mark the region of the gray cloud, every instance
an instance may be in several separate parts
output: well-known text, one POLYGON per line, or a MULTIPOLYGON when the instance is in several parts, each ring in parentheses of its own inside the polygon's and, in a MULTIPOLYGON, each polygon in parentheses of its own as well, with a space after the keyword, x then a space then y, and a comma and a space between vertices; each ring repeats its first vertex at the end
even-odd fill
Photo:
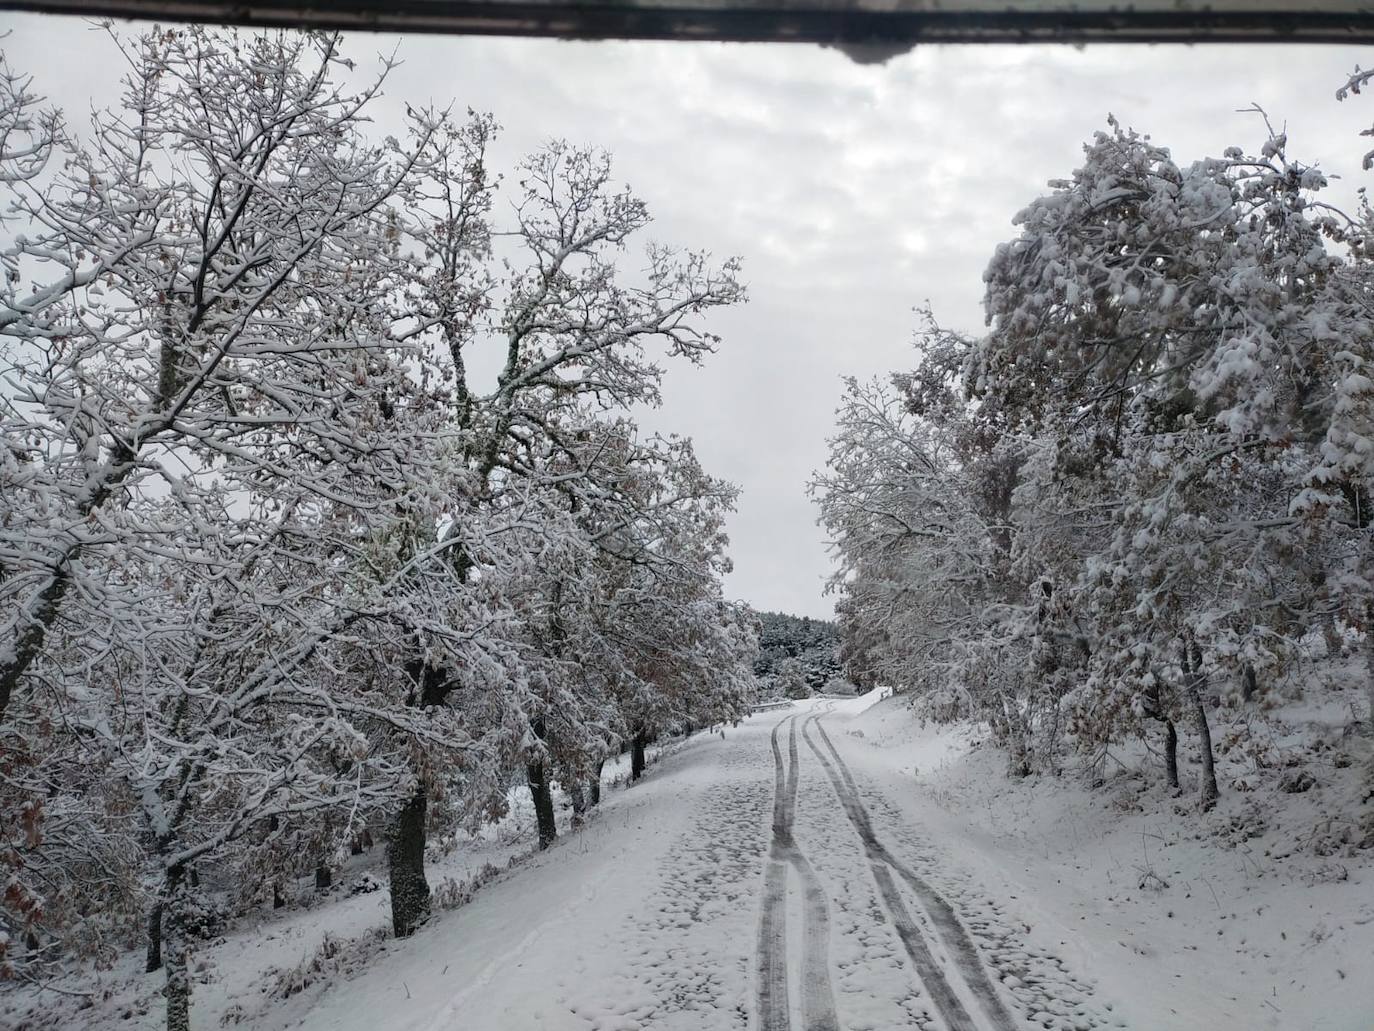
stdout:
MULTIPOLYGON (((693 435, 706 467, 745 488, 731 528, 735 564, 729 590, 762 607, 826 616, 831 606, 820 590, 829 565, 803 484, 823 460, 841 375, 873 376, 909 364, 914 307, 929 299, 943 323, 972 331, 981 327, 981 271, 994 245, 1012 235, 1011 216, 1076 164, 1082 143, 1113 113, 1189 161, 1232 144, 1258 146, 1263 130, 1255 115, 1236 112, 1256 101, 1289 127, 1294 155, 1349 175, 1335 194, 1348 202, 1360 181, 1361 130, 1374 122, 1374 102, 1334 102, 1334 88, 1369 53, 1342 47, 924 47, 881 65, 859 66, 833 50, 778 45, 640 44, 424 37, 399 41, 402 64, 389 84, 379 123, 395 118, 403 102, 433 102, 492 111, 505 128, 495 156, 503 168, 550 136, 598 145, 615 153, 618 174, 650 203, 657 239, 745 257, 752 303, 715 319, 725 344, 705 369, 673 369, 661 411, 646 414, 644 423, 693 435)), ((0 24, 15 31, 0 45, 55 101, 76 112, 111 101, 120 62, 111 47, 81 21, 5 15, 0 24)), ((360 62, 397 45, 395 37, 357 35, 348 50, 360 62)))

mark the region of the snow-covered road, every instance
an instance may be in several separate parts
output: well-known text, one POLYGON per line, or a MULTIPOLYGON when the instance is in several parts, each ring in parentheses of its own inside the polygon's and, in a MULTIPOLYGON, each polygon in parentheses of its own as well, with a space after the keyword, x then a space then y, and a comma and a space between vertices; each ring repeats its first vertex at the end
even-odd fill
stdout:
MULTIPOLYGON (((1269 857, 1304 825, 1294 817, 1268 834, 1262 852, 1215 835, 1255 803, 1241 795, 1206 822, 1177 800, 1125 777, 1114 793, 1082 786, 1073 777, 1009 780, 1001 753, 983 746, 980 727, 925 724, 903 698, 808 701, 664 747, 642 782, 625 789, 623 764, 607 763, 604 802, 584 829, 571 832, 561 811, 562 838, 547 852, 533 852, 527 799, 488 833, 435 848, 429 876, 443 898, 481 874, 482 888, 455 909, 441 904, 428 924, 408 940, 390 937, 386 892, 337 892, 291 911, 265 913, 198 947, 193 960, 195 1028, 250 1026, 256 1031, 710 1031, 1112 1029, 1147 1031, 1367 1031, 1374 1026, 1374 985, 1361 973, 1374 946, 1374 903, 1365 866, 1316 854, 1269 857)), ((0 1007, 0 1026, 69 1031, 161 1028, 161 974, 143 974, 139 955, 130 951, 95 985, 97 1004, 30 990, 0 1007)), ((381 872, 376 849, 345 877, 381 872)))
POLYGON ((854 706, 817 700, 783 712, 761 713, 722 736, 698 735, 664 758, 645 782, 614 796, 591 826, 479 893, 471 904, 442 917, 414 939, 388 948, 360 975, 326 992, 304 1021, 311 1028, 424 1031, 456 1028, 627 1031, 634 1029, 931 1029, 1097 1028, 1115 1023, 1057 959, 1029 948, 997 905, 956 870, 944 870, 876 769, 870 777, 842 730, 854 706))

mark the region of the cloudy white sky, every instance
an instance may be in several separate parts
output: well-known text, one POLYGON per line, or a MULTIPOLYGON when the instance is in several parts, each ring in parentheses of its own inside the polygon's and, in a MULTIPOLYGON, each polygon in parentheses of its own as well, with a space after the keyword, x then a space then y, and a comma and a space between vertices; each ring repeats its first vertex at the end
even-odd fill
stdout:
MULTIPOLYGON (((823 461, 842 375, 875 376, 910 363, 914 307, 929 300, 942 324, 972 331, 981 326, 981 272, 995 244, 1010 237, 1015 212, 1075 165, 1083 142, 1113 113, 1123 123, 1150 133, 1182 162, 1263 140, 1257 117, 1236 110, 1257 102, 1288 128, 1293 155, 1345 176, 1336 191, 1345 199, 1362 183, 1360 130, 1374 122, 1374 95, 1336 103, 1333 90, 1357 64, 1370 65, 1374 54, 1349 47, 1236 46, 925 47, 878 66, 858 66, 833 50, 791 45, 596 43, 468 38, 356 36, 346 50, 360 62, 398 46, 403 63, 390 80, 386 105, 434 101, 491 111, 505 128, 494 156, 505 169, 550 136, 601 146, 614 153, 617 173, 651 205, 656 239, 743 257, 751 302, 712 320, 725 343, 704 369, 675 368, 667 379, 664 408, 644 421, 694 436, 706 468, 744 488, 731 528, 735 566, 728 590, 761 608, 828 617, 833 606, 822 590, 830 562, 804 484, 823 461)), ((0 13, 4 52, 55 102, 76 114, 115 98, 120 63, 111 46, 81 20, 0 13)))

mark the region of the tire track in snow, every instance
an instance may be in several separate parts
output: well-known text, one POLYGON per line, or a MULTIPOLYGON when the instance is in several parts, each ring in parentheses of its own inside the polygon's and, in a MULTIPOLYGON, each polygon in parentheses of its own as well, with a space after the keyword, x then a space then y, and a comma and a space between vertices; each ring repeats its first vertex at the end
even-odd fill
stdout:
POLYGON ((803 891, 802 1022, 805 1031, 839 1031, 829 969, 829 902, 814 869, 796 844, 793 831, 799 775, 796 716, 780 720, 772 729, 771 744, 775 767, 775 796, 772 846, 766 874, 763 913, 760 921, 758 982, 760 1027, 764 1031, 789 1031, 791 1026, 787 979, 785 917, 786 909, 786 864, 796 871, 803 891), (785 774, 778 734, 784 723, 790 724, 787 770, 785 774))
POLYGON ((945 1031, 924 986, 912 973, 906 950, 881 900, 864 848, 837 804, 833 790, 808 750, 802 749, 816 775, 811 783, 801 784, 794 832, 825 887, 830 903, 830 932, 829 955, 837 1010, 846 1031, 945 1031))
POLYGON ((791 1031, 786 962, 786 872, 783 863, 770 859, 767 868, 762 914, 759 932, 758 1006, 761 1031, 791 1031))
POLYGON ((799 758, 797 740, 797 723, 795 718, 790 725, 789 740, 789 769, 785 829, 787 858, 797 872, 803 887, 804 916, 802 1005, 804 1028, 808 1031, 839 1031, 829 967, 829 905, 827 897, 813 868, 795 842, 794 830, 799 773, 799 758))
MULTIPOLYGON (((896 867, 895 861, 873 833, 866 814, 856 794, 850 794, 837 769, 816 744, 808 730, 813 723, 823 732, 813 716, 803 727, 803 735, 824 768, 846 813, 863 843, 880 895, 917 974, 950 1031, 977 1031, 977 1027, 925 942, 892 879, 889 867, 896 867)), ((1007 1023, 1006 1030, 1010 1031, 1015 1026, 1007 1023)))
MULTIPOLYGON (((874 819, 882 823, 912 868, 943 897, 957 907, 960 922, 968 930, 993 977, 1002 981, 1002 993, 1025 1023, 1050 1031, 1085 1031, 1124 1024, 1111 1015, 1111 1003, 1098 1006, 1091 981, 1074 975, 1063 961, 1050 950, 1026 942, 1013 919, 1008 918, 1000 904, 977 888, 963 872, 950 868, 948 858, 940 859, 930 840, 916 835, 909 821, 880 790, 860 785, 860 793, 874 819)), ((1031 929, 1022 922, 1027 934, 1031 929)))
MULTIPOLYGON (((835 748, 819 718, 814 717, 813 722, 838 771, 839 782, 833 778, 845 809, 871 854, 888 865, 911 889, 932 920, 938 936, 951 953, 960 974, 993 1026, 1001 1031, 1014 1031, 1017 1024, 993 986, 971 938, 948 902, 924 880, 889 851, 877 838, 853 776, 835 748)), ((825 758, 812 742, 811 744, 824 764, 825 758)))

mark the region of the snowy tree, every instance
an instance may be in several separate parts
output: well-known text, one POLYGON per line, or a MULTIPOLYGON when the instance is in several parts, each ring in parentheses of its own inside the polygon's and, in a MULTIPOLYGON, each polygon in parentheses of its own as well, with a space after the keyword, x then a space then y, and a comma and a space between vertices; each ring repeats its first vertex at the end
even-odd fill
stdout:
POLYGON ((1018 215, 1019 236, 997 250, 986 273, 989 331, 970 341, 931 328, 920 337, 917 369, 871 387, 848 383, 828 468, 813 487, 840 559, 837 612, 863 636, 866 662, 875 673, 987 720, 1022 774, 1053 759, 1062 739, 1096 755, 1120 737, 1164 731, 1167 778, 1178 788, 1178 728, 1192 729, 1201 762, 1200 804, 1208 809, 1218 796, 1208 710, 1232 692, 1238 703, 1256 700, 1301 654, 1301 642, 1316 630, 1338 648, 1341 626, 1367 626, 1368 564, 1363 547, 1368 491, 1367 351, 1370 331, 1364 270, 1368 212, 1353 220, 1322 202, 1323 173, 1289 158, 1286 137, 1272 130, 1257 155, 1231 147, 1221 157, 1179 167, 1167 150, 1113 122, 1086 147, 1083 165, 1018 215))
POLYGON ((371 307, 383 298, 396 247, 388 205, 434 140, 434 124, 419 125, 412 147, 371 145, 360 133, 361 113, 377 84, 354 94, 336 84, 337 38, 280 34, 247 37, 186 28, 149 34, 126 47, 131 67, 119 110, 96 114, 89 142, 57 139, 65 161, 49 178, 11 181, 12 217, 26 226, 9 247, 0 328, 6 343, 1 475, 8 504, 0 538, 0 733, 21 739, 76 702, 74 732, 110 755, 144 816, 169 916, 168 1026, 186 1027, 189 989, 178 915, 190 866, 281 808, 302 811, 335 804, 349 789, 317 771, 321 754, 333 766, 361 740, 330 698, 296 675, 363 614, 352 600, 339 602, 330 537, 343 549, 397 486, 428 478, 413 441, 389 435, 383 411, 408 389, 403 360, 378 329, 371 307), (284 593, 264 586, 272 572, 296 578, 284 593), (267 699, 283 707, 264 723, 260 705, 267 699), (100 688, 128 680, 135 695, 100 688))
POLYGON ((739 716, 747 696, 752 634, 742 613, 721 598, 725 517, 735 490, 702 472, 686 440, 640 438, 624 410, 657 401, 663 356, 699 361, 717 342, 700 325, 707 310, 742 299, 736 265, 651 245, 639 272, 618 269, 624 244, 649 223, 643 204, 613 183, 606 157, 555 142, 521 167, 512 226, 493 226, 492 119, 409 109, 402 138, 368 136, 368 111, 388 68, 360 88, 335 36, 172 29, 121 41, 130 69, 118 108, 96 114, 88 140, 70 138, 6 67, 0 99, 0 160, 15 226, 0 305, 6 395, 0 401, 0 745, 0 858, 7 876, 3 923, 8 973, 87 953, 105 957, 146 931, 150 966, 165 968, 168 1028, 190 1026, 189 950, 208 890, 240 908, 312 865, 325 870, 360 825, 387 826, 394 929, 408 935, 429 913, 423 856, 429 827, 472 826, 502 810, 512 769, 525 767, 551 841, 551 773, 578 784, 618 741, 636 733, 739 716), (483 390, 469 368, 481 347, 501 355, 495 387, 483 390))
POLYGON ((829 621, 793 616, 782 613, 760 612, 760 653, 754 665, 755 675, 765 678, 776 672, 777 668, 788 659, 797 659, 808 684, 817 689, 841 674, 837 628, 829 621))
MULTIPOLYGON (((705 255, 650 245, 640 277, 622 276, 615 259, 630 238, 650 223, 644 203, 614 183, 607 155, 554 142, 521 165, 511 228, 495 230, 486 222, 489 203, 481 148, 491 128, 486 124, 459 140, 452 160, 429 164, 413 193, 417 205, 403 234, 414 243, 408 284, 393 312, 393 336, 422 347, 436 371, 431 388, 459 431, 461 459, 468 472, 465 509, 454 513, 454 528, 490 509, 515 511, 532 497, 558 511, 549 496, 577 495, 576 482, 587 474, 574 461, 568 469, 549 468, 547 457, 567 454, 586 410, 622 410, 632 405, 658 403, 661 372, 657 355, 699 362, 717 341, 698 325, 703 312, 743 299, 735 261, 715 269, 705 255), (481 392, 470 379, 471 354, 486 347, 502 356, 494 391, 481 392), (484 262, 493 232, 505 240, 502 274, 489 273, 484 262), (461 168, 474 184, 455 192, 450 184, 455 168, 461 168)), ((392 832, 392 875, 414 885, 414 891, 392 893, 397 933, 408 933, 427 913, 428 891, 423 872, 427 778, 421 778, 412 802, 399 815, 392 832)), ((547 718, 525 710, 527 772, 542 785, 547 718)), ((420 704, 441 706, 462 681, 424 663, 420 704)), ((454 564, 460 581, 487 574, 479 556, 458 545, 435 560, 454 564)), ((561 633, 545 615, 526 613, 542 630, 542 663, 557 662, 549 636, 561 633)), ((551 839, 550 799, 539 789, 545 841, 551 839)), ((578 533, 569 522, 562 533, 578 533)))

